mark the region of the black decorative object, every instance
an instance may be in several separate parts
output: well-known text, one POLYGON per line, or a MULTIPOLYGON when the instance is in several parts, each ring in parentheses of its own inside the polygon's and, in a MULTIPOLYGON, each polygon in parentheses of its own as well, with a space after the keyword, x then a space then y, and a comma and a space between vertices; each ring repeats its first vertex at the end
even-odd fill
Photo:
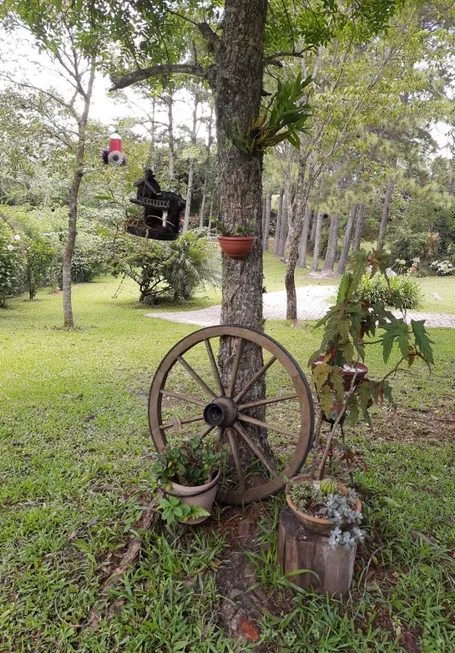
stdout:
POLYGON ((136 198, 130 199, 132 203, 142 206, 144 210, 143 219, 130 217, 126 226, 126 231, 133 235, 158 240, 177 240, 179 232, 181 214, 185 207, 185 202, 181 196, 169 191, 161 191, 160 185, 154 176, 153 170, 147 169, 144 178, 136 183, 137 191, 136 198))

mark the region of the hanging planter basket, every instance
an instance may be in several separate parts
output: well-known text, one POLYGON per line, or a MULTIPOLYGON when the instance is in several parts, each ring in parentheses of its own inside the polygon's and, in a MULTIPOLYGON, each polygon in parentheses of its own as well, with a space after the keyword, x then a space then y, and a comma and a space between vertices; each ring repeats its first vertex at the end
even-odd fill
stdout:
POLYGON ((245 258, 249 255, 253 248, 256 240, 256 236, 219 236, 218 238, 221 249, 229 258, 237 259, 241 259, 245 258))

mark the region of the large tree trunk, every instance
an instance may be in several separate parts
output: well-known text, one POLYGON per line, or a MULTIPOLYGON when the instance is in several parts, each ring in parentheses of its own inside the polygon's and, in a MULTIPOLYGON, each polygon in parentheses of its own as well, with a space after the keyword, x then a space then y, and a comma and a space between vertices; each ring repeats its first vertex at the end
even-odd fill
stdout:
MULTIPOLYGON (((217 55, 217 68, 215 101, 217 117, 219 185, 224 226, 233 232, 236 227, 252 222, 254 234, 257 238, 252 253, 245 259, 232 259, 223 254, 222 265, 222 303, 221 318, 222 324, 240 325, 263 331, 263 319, 262 287, 263 283, 261 202, 262 196, 262 153, 247 154, 234 147, 227 147, 224 126, 228 123, 232 125, 238 124, 242 131, 247 131, 252 119, 258 116, 260 108, 263 76, 264 34, 268 0, 226 0, 224 6, 223 31, 217 55)), ((247 380, 263 366, 262 351, 257 346, 245 345, 235 385, 235 393, 247 384, 247 380)), ((230 375, 235 353, 235 339, 227 338, 221 344, 219 358, 222 376, 225 382, 230 375)), ((265 390, 265 383, 257 383, 248 394, 249 400, 262 398, 265 390)), ((245 462, 251 461, 251 452, 238 441, 241 459, 245 462)), ((253 436, 266 448, 265 434, 259 430, 253 436)))
POLYGON ((68 235, 64 253, 62 276, 64 326, 68 328, 74 328, 74 321, 72 305, 71 269, 77 233, 78 199, 81 182, 84 172, 83 167, 84 163, 86 140, 86 131, 95 74, 95 68, 92 64, 88 84, 84 96, 84 102, 83 111, 79 121, 78 130, 78 143, 76 152, 75 169, 72 183, 69 192, 69 208, 68 235))
POLYGON ((331 216, 328 242, 324 265, 323 270, 326 272, 333 272, 336 257, 338 237, 340 217, 340 213, 336 213, 331 216))
POLYGON ((356 205, 353 205, 350 213, 346 227, 343 243, 338 266, 338 274, 344 274, 346 268, 349 255, 350 248, 352 241, 352 237, 357 207, 356 205))
POLYGON ((267 195, 266 200, 265 214, 265 218, 263 238, 263 251, 268 251, 269 245, 270 217, 271 219, 271 195, 267 195))
POLYGON ((311 271, 315 273, 318 269, 319 259, 320 246, 324 215, 324 211, 318 211, 317 215, 315 231, 315 237, 313 255, 313 261, 311 271))
POLYGON ((361 242, 363 230, 365 211, 365 205, 361 204, 359 207, 356 226, 354 239, 352 251, 354 253, 358 252, 360 249, 361 242))
POLYGON ((275 228, 274 249, 274 254, 276 255, 278 254, 279 240, 279 234, 280 234, 284 202, 284 190, 285 189, 281 188, 279 194, 278 206, 277 213, 277 219, 275 228))

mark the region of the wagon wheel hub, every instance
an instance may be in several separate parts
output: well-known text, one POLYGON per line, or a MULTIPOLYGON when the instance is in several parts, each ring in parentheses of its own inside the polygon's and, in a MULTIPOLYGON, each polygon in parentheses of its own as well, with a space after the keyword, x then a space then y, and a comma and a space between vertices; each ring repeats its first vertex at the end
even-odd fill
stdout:
POLYGON ((225 397, 219 397, 205 407, 203 412, 204 420, 208 426, 215 427, 220 427, 224 428, 233 426, 238 417, 238 412, 236 403, 232 399, 225 397))

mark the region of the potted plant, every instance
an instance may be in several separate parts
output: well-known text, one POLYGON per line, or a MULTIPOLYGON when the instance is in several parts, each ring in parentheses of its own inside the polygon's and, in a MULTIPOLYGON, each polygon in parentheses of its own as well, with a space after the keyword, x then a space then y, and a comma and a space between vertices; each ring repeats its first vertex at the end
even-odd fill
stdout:
POLYGON ((364 533, 359 527, 363 519, 361 511, 361 503, 355 491, 331 478, 316 481, 304 475, 293 477, 286 487, 286 497, 288 505, 296 517, 307 530, 324 535, 329 535, 329 545, 333 547, 342 546, 346 548, 351 548, 364 539, 364 533))
POLYGON ((204 440, 199 436, 183 441, 180 447, 167 447, 163 452, 156 454, 151 470, 153 480, 164 491, 164 495, 159 502, 163 517, 168 523, 176 520, 190 524, 197 524, 206 520, 211 512, 214 500, 217 493, 220 477, 220 465, 221 453, 210 440, 204 440))
POLYGON ((236 259, 244 259, 252 250, 256 240, 256 236, 251 235, 253 226, 252 221, 245 226, 238 226, 234 232, 227 230, 221 221, 215 219, 215 223, 222 235, 218 237, 219 244, 222 250, 228 257, 236 259))
MULTIPOLYGON (((388 380, 406 364, 409 368, 419 357, 430 367, 434 362, 430 339, 422 321, 411 320, 408 324, 403 317, 397 318, 388 307, 404 310, 405 305, 402 297, 392 288, 387 273, 390 263, 389 255, 380 251, 366 252, 362 250, 354 256, 352 270, 342 276, 336 302, 315 327, 324 326, 324 332, 320 346, 310 359, 313 381, 321 408, 320 415, 332 423, 320 464, 318 478, 323 478, 327 457, 331 454, 333 438, 337 428, 341 426, 344 455, 348 461, 351 453, 346 448, 342 426, 345 418, 354 426, 362 415, 367 422, 371 423, 369 409, 373 404, 382 403, 385 398, 392 403, 392 389, 388 380), (383 359, 386 364, 395 345, 400 354, 397 364, 378 381, 367 378, 368 369, 363 363, 368 347, 376 345, 381 346, 383 359), (368 270, 371 279, 377 273, 383 276, 388 291, 374 298, 365 299, 360 291, 361 282, 368 270)), ((321 418, 315 433, 315 443, 317 444, 321 427, 321 418)))

